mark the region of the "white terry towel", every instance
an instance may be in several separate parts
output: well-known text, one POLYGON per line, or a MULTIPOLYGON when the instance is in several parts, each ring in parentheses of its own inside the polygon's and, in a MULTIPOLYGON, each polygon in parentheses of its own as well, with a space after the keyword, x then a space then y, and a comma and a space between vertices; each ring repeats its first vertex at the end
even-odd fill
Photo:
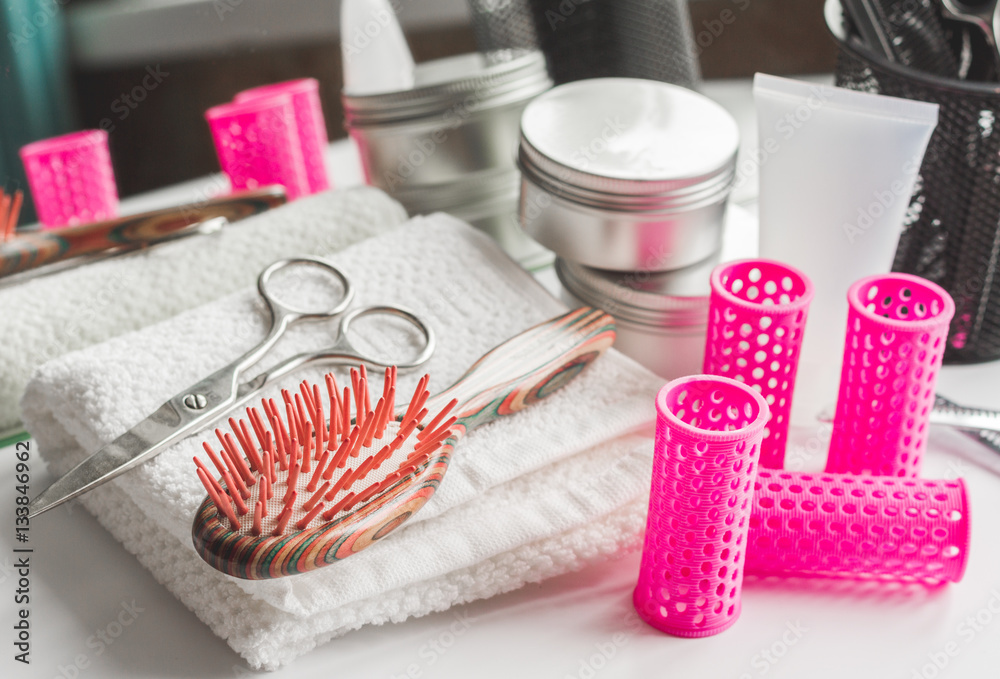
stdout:
POLYGON ((325 254, 338 251, 364 238, 401 224, 407 217, 402 206, 377 189, 363 188, 319 194, 234 223, 214 234, 165 243, 142 252, 98 262, 0 289, 0 315, 5 332, 0 333, 0 432, 14 428, 19 421, 18 402, 34 369, 51 359, 161 321, 251 285, 260 269, 272 260, 298 254, 325 254))
MULTIPOLYGON (((366 624, 399 621, 522 586, 637 547, 644 519, 652 445, 645 430, 654 417, 654 395, 662 381, 613 349, 560 391, 525 410, 475 430, 460 442, 439 492, 405 526, 367 550, 317 571, 274 581, 250 582, 223 576, 202 562, 191 545, 190 526, 204 493, 190 460, 209 433, 189 438, 130 473, 83 496, 81 502, 178 597, 255 668, 276 668, 320 643, 366 624)), ((37 371, 22 402, 25 421, 52 470, 60 474, 143 418, 173 394, 235 358, 262 338, 265 324, 255 292, 248 290, 183 314, 167 322, 52 361, 37 371)), ((438 335, 438 349, 427 367, 432 393, 444 389, 490 348, 565 309, 483 235, 449 216, 424 217, 330 257, 356 284, 359 305, 392 303, 410 308, 429 323, 438 335)), ((312 325, 287 338, 260 364, 263 369, 294 353, 329 344, 329 326, 312 325)), ((353 340, 359 349, 399 349, 403 342, 376 327, 364 327, 353 340)), ((410 394, 420 373, 401 374, 399 394, 410 394)), ((317 368, 292 375, 287 387, 304 378, 320 380, 323 371, 317 368)), ((299 295, 311 295, 303 283, 299 295)))

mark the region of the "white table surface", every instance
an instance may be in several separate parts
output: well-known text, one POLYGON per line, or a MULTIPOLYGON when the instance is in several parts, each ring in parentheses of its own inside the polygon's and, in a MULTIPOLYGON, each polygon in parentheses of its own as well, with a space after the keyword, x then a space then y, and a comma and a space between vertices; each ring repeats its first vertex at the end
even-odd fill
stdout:
MULTIPOLYGON (((882 679, 996 678, 1000 671, 1000 458, 953 431, 933 428, 924 469, 926 477, 965 477, 972 501, 973 545, 964 581, 934 589, 826 581, 745 583, 741 621, 726 633, 702 640, 676 640, 641 624, 632 611, 630 597, 639 567, 637 554, 503 595, 404 623, 366 628, 324 645, 269 676, 302 679, 336 677, 439 677, 606 678, 647 676, 709 679, 878 677, 882 679)), ((0 619, 1 677, 82 677, 240 677, 252 674, 240 658, 164 588, 89 515, 72 503, 32 522, 30 586, 31 666, 14 661, 15 592, 19 575, 13 569, 14 451, 0 450, 0 513, 9 523, 0 533, 0 619)), ((939 392, 959 402, 1000 409, 1000 362, 975 366, 945 367, 940 375, 939 392)), ((753 129, 749 81, 709 83, 706 91, 733 111, 744 129, 753 129)), ((202 194, 212 181, 200 180, 128 201, 130 212, 202 194)), ((342 144, 331 148, 331 161, 339 187, 359 181, 350 148, 342 144)), ((821 469, 824 455, 808 445, 810 431, 795 434, 800 445, 789 453, 790 467, 821 469)), ((32 496, 52 480, 32 456, 32 496)), ((739 196, 740 203, 752 205, 753 195, 739 196)))

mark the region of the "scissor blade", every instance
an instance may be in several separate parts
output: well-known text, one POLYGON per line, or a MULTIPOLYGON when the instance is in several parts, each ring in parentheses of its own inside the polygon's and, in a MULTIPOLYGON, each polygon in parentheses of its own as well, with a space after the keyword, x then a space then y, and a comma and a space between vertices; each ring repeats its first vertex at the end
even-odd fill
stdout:
POLYGON ((186 418, 182 416, 172 402, 167 402, 151 415, 79 464, 34 498, 29 504, 29 517, 34 517, 120 475, 154 456, 173 442, 179 433, 183 432, 186 418))

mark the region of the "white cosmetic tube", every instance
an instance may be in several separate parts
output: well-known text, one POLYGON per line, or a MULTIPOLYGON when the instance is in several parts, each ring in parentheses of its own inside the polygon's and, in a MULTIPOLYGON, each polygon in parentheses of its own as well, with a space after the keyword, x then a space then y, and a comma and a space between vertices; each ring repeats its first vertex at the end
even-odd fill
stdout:
POLYGON ((401 27, 389 0, 343 0, 341 7, 341 41, 344 75, 344 90, 347 94, 358 96, 409 90, 415 85, 415 64, 401 27))
POLYGON ((816 285, 808 317, 793 400, 792 424, 814 427, 818 413, 836 403, 848 307, 846 297, 849 286, 862 277, 889 271, 926 146, 937 123, 938 105, 808 83, 757 73, 753 83, 759 130, 759 152, 751 161, 759 168, 760 257, 782 261, 801 269, 816 285))

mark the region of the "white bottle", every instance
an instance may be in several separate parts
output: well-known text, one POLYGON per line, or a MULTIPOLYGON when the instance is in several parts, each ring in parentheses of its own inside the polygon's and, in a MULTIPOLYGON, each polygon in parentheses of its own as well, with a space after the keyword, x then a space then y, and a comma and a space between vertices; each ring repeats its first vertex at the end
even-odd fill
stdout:
POLYGON ((341 37, 344 73, 344 91, 351 95, 367 95, 408 90, 414 87, 414 61, 394 11, 387 0, 343 0, 341 7, 341 37))

